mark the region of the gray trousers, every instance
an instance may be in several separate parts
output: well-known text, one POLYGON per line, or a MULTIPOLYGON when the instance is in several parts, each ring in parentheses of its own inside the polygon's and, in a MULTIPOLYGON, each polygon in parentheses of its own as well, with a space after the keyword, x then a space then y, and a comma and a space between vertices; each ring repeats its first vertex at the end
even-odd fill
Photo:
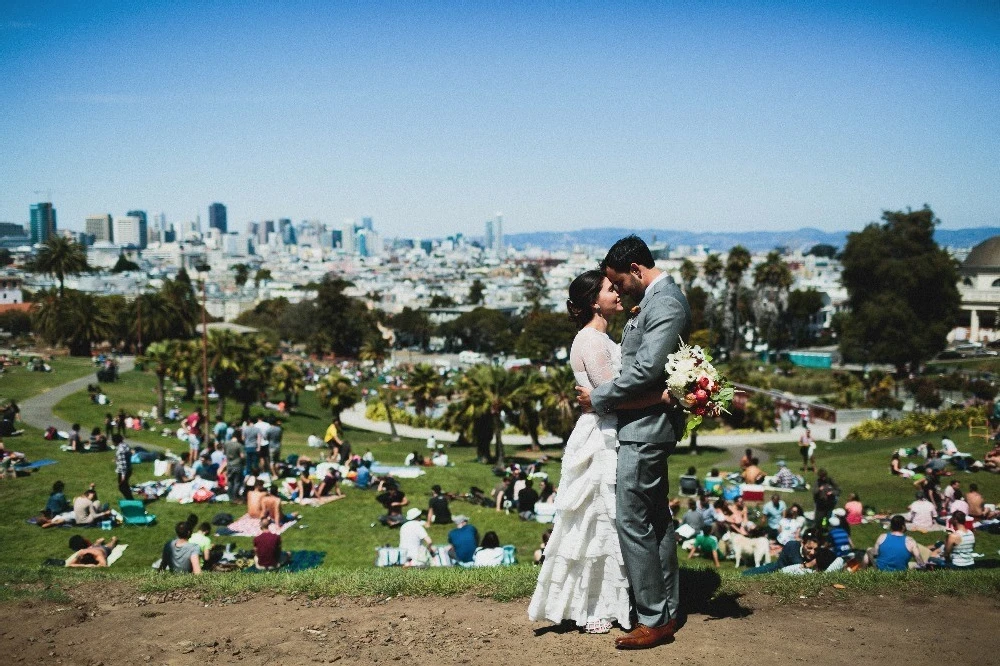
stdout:
POLYGON ((659 627, 678 617, 679 603, 679 585, 678 562, 673 524, 669 508, 668 458, 676 443, 646 443, 620 442, 617 467, 617 528, 624 562, 639 623, 652 627, 659 627))

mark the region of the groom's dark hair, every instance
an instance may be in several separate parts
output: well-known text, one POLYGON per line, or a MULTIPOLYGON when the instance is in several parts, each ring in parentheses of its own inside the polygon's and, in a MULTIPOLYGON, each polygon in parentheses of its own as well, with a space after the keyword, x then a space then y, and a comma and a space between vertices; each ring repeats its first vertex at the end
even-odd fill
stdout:
POLYGON ((633 263, 649 268, 653 268, 655 264, 652 254, 645 242, 640 238, 633 234, 617 241, 610 249, 599 267, 603 273, 608 267, 620 273, 627 272, 633 263))

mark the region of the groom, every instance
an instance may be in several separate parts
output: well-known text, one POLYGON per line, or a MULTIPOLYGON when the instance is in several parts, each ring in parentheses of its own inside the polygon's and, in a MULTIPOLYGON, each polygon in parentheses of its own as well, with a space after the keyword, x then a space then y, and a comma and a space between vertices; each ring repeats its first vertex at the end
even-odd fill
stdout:
POLYGON ((624 329, 622 343, 622 370, 619 377, 590 391, 577 386, 581 408, 601 414, 617 412, 619 443, 617 473, 617 529, 638 620, 635 630, 616 639, 616 649, 644 649, 669 641, 677 630, 679 595, 678 564, 672 519, 668 505, 668 459, 684 429, 685 416, 679 409, 662 403, 640 409, 616 409, 616 405, 666 388, 665 366, 668 355, 677 350, 681 337, 687 338, 692 317, 687 299, 670 276, 655 267, 650 249, 634 234, 615 243, 600 266, 619 294, 641 299, 624 329))

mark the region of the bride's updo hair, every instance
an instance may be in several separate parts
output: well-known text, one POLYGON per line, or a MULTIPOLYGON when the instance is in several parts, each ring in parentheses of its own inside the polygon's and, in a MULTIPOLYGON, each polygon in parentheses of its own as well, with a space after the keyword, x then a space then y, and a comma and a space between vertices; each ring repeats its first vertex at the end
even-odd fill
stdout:
POLYGON ((593 306, 596 302, 605 276, 600 270, 590 270, 576 277, 570 285, 569 290, 569 298, 566 302, 570 317, 578 328, 583 328, 593 319, 594 313, 593 306))

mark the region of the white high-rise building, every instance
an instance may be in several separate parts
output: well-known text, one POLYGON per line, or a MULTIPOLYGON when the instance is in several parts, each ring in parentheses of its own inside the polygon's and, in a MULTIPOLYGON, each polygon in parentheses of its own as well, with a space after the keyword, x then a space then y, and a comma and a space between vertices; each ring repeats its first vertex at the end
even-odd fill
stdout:
POLYGON ((342 226, 342 251, 348 254, 355 254, 357 249, 355 225, 353 220, 346 220, 342 226))
POLYGON ((141 246, 141 236, 140 227, 141 221, 138 216, 115 216, 113 227, 113 240, 115 244, 123 247, 131 245, 137 248, 141 246))
POLYGON ((503 231, 503 214, 497 211, 494 227, 494 231, 493 244, 492 248, 495 255, 501 259, 505 258, 505 249, 503 231))

